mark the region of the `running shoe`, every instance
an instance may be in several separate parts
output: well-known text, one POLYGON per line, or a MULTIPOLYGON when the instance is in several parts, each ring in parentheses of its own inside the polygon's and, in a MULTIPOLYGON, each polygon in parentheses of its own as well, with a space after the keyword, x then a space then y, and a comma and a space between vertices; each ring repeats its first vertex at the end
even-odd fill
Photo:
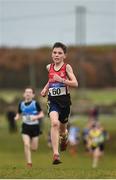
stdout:
POLYGON ((27 167, 30 168, 32 168, 32 163, 27 163, 27 167))
POLYGON ((54 154, 53 159, 53 164, 56 165, 62 163, 60 160, 60 158, 58 154, 54 154))

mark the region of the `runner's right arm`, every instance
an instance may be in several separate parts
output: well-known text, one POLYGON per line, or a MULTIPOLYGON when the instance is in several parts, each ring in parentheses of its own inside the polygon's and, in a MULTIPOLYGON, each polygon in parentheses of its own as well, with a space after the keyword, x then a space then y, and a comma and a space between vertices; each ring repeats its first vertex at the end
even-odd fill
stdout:
MULTIPOLYGON (((42 90, 40 94, 41 94, 41 96, 45 97, 48 91, 49 84, 49 80, 42 90)), ((49 73, 50 65, 49 63, 46 67, 46 68, 49 73)))

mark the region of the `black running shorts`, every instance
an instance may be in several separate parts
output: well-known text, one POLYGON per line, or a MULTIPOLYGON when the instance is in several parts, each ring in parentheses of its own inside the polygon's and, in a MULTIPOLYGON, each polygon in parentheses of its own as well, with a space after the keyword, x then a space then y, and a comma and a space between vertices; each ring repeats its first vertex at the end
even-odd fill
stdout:
POLYGON ((26 134, 30 136, 31 138, 39 136, 40 132, 39 124, 33 125, 29 125, 24 123, 22 124, 22 128, 21 132, 22 134, 26 134))

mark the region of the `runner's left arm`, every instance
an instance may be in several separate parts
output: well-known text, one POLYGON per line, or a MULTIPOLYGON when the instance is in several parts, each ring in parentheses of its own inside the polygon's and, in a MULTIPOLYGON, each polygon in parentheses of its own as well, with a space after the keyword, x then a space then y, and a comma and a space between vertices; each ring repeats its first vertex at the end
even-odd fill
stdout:
POLYGON ((44 114, 40 106, 39 102, 36 101, 36 108, 38 112, 38 114, 36 115, 34 115, 31 117, 32 121, 37 120, 38 120, 44 117, 44 114))

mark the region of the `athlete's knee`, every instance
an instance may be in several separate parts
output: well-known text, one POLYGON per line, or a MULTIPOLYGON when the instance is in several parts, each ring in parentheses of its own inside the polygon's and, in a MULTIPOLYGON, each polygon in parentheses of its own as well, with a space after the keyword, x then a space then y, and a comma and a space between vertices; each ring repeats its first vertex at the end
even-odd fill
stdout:
POLYGON ((38 147, 37 146, 35 147, 31 147, 31 150, 35 152, 37 151, 38 147))
POLYGON ((25 148, 28 149, 30 148, 30 144, 25 142, 24 145, 25 148))
POLYGON ((55 128, 59 128, 59 122, 55 121, 53 123, 52 121, 51 127, 55 128))

